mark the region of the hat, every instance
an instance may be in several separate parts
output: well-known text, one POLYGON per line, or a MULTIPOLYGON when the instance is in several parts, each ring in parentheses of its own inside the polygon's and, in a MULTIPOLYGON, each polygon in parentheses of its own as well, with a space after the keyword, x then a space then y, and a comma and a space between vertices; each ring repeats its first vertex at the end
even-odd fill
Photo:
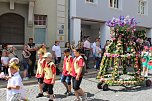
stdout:
POLYGON ((9 62, 9 68, 12 68, 18 71, 19 71, 19 67, 15 62, 11 62, 10 64, 9 62))
POLYGON ((43 58, 50 57, 51 59, 52 55, 50 52, 48 52, 44 54, 43 58))
POLYGON ((9 63, 16 62, 14 63, 19 64, 19 59, 15 57, 13 58, 11 58, 9 62, 9 63))

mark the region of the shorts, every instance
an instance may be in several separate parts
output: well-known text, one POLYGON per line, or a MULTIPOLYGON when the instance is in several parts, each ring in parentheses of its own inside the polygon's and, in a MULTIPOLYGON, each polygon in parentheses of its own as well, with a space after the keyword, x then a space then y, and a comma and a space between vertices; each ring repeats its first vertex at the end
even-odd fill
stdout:
POLYGON ((21 63, 23 64, 24 70, 28 70, 29 68, 29 64, 25 62, 21 63))
POLYGON ((64 82, 65 82, 69 85, 71 85, 71 80, 72 76, 68 75, 69 76, 66 76, 62 74, 61 79, 62 84, 64 82))
POLYGON ((52 95, 53 93, 53 84, 48 84, 44 83, 43 88, 43 92, 48 92, 48 94, 52 95))
POLYGON ((76 77, 73 77, 72 80, 73 85, 73 89, 76 91, 80 89, 80 85, 82 80, 82 77, 79 78, 79 80, 76 80, 76 77))
POLYGON ((39 84, 43 84, 43 82, 44 78, 37 78, 39 84))
POLYGON ((61 57, 56 57, 59 59, 55 59, 55 64, 60 64, 61 60, 61 57))

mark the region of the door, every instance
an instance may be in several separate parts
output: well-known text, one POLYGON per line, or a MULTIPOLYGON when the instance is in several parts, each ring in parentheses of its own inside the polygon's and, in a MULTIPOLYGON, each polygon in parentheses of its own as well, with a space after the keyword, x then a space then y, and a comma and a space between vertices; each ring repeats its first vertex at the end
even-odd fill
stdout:
POLYGON ((35 43, 40 44, 45 43, 45 38, 46 40, 45 36, 46 38, 46 28, 35 28, 35 36, 34 40, 35 38, 35 43))

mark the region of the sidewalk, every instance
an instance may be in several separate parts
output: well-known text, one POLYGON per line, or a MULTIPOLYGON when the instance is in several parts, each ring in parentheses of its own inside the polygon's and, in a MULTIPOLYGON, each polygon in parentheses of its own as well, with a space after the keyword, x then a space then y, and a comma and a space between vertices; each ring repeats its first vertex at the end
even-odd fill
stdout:
MULTIPOLYGON (((32 77, 28 80, 27 81, 23 81, 23 84, 26 85, 37 84, 37 80, 34 76, 32 77)), ((85 76, 94 75, 92 74, 97 74, 97 70, 93 68, 87 70, 88 73, 85 74, 85 76)), ((6 88, 7 82, 6 80, 0 80, 0 88, 6 88)), ((57 75, 56 78, 56 80, 60 80, 61 75, 57 75)), ((23 72, 24 71, 20 71, 21 77, 23 73, 23 72)))

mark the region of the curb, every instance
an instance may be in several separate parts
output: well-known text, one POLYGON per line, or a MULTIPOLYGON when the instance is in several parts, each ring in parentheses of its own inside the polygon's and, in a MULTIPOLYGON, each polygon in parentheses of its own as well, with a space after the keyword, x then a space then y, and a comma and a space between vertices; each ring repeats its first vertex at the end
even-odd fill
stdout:
MULTIPOLYGON (((35 79, 27 81, 23 81, 23 85, 25 86, 30 85, 37 84, 37 79, 35 77, 35 79)), ((94 71, 92 72, 87 73, 83 76, 85 77, 91 75, 97 74, 97 71, 94 71)), ((6 85, 8 84, 2 84, 1 86, 0 84, 0 88, 6 88, 6 85)), ((60 80, 60 76, 58 76, 57 75, 56 80, 60 80)))

